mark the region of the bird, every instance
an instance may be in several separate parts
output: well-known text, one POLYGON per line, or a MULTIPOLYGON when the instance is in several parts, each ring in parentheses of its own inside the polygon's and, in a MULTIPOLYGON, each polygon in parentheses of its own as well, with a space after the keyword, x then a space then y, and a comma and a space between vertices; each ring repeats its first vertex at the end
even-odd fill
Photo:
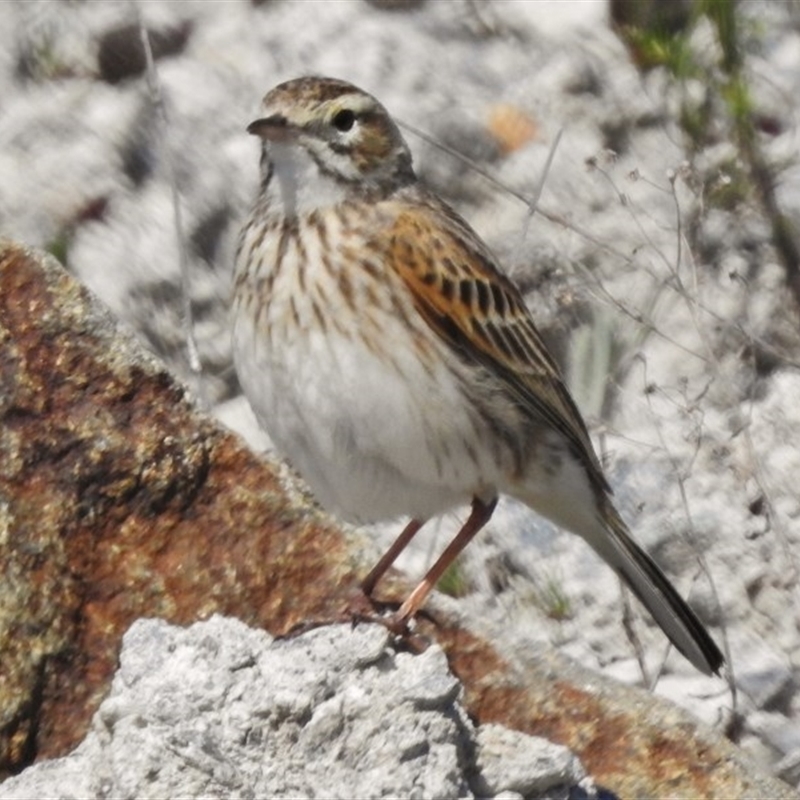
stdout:
POLYGON ((376 98, 345 80, 308 75, 278 84, 263 97, 259 116, 246 129, 261 140, 258 195, 238 240, 233 280, 232 341, 235 368, 244 393, 271 441, 302 476, 321 505, 343 519, 361 524, 404 517, 411 520, 360 585, 366 597, 427 520, 470 503, 470 515, 448 546, 392 617, 393 629, 405 630, 449 565, 489 520, 502 494, 516 499, 559 526, 582 537, 631 589, 677 649, 703 674, 718 673, 725 659, 704 626, 651 557, 636 543, 613 503, 611 491, 583 419, 519 292, 484 242, 461 216, 416 178, 408 146, 396 122, 376 98))

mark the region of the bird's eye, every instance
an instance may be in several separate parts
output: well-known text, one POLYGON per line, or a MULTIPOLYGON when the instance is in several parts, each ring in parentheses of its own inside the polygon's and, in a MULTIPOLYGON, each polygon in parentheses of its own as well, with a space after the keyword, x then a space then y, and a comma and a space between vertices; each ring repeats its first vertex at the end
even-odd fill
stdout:
POLYGON ((342 109, 335 114, 332 120, 333 127, 342 132, 349 131, 354 125, 356 118, 355 113, 349 109, 342 109))

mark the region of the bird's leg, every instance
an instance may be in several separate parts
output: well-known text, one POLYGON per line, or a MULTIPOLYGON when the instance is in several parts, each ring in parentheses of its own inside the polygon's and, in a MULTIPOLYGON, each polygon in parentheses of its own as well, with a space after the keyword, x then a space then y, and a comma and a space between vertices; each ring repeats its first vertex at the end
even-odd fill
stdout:
POLYGON ((366 596, 370 598, 377 583, 424 524, 424 521, 412 519, 362 582, 361 589, 366 596))
MULTIPOLYGON (((497 497, 486 503, 476 497, 472 501, 471 514, 458 533, 418 585, 412 592, 392 618, 389 626, 391 630, 398 632, 406 630, 408 621, 414 616, 446 570, 460 553, 489 520, 497 504, 497 497)), ((409 541, 413 535, 414 531, 408 537, 409 541)), ((405 530, 401 538, 407 533, 405 530)))

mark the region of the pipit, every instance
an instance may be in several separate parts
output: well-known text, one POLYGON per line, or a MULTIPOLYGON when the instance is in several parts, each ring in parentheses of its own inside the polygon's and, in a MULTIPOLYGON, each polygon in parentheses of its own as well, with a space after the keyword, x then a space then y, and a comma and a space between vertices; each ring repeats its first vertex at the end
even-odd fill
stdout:
POLYGON ((719 672, 724 657, 699 620, 649 555, 636 544, 611 501, 611 493, 582 418, 519 293, 480 238, 458 214, 416 180, 408 147, 389 113, 375 98, 345 81, 306 76, 277 85, 263 99, 262 114, 247 130, 262 140, 260 193, 240 237, 235 274, 233 339, 236 368, 246 396, 274 443, 299 471, 323 506, 350 520, 367 522, 408 515, 412 520, 361 584, 366 596, 427 519, 471 500, 471 514, 457 535, 394 616, 395 630, 404 628, 448 566, 490 518, 501 492, 518 499, 558 525, 579 535, 624 579, 679 651, 704 673, 719 672))

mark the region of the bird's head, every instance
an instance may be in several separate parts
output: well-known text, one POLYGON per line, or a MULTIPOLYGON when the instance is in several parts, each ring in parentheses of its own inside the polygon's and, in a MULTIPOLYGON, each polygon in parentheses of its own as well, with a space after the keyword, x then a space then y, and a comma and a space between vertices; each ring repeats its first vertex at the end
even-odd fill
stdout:
POLYGON ((398 128, 384 107, 371 95, 344 81, 317 77, 305 77, 278 84, 262 100, 262 116, 247 127, 248 132, 258 136, 267 143, 266 154, 269 161, 279 173, 306 172, 302 180, 308 182, 310 173, 324 181, 338 183, 343 190, 354 189, 389 191, 414 179, 410 152, 398 128))

